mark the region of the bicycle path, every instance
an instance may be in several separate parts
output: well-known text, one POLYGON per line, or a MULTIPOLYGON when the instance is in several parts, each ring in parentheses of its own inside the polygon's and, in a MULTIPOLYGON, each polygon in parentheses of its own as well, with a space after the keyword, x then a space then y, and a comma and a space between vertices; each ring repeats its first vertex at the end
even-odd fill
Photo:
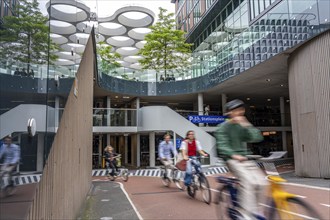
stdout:
MULTIPOLYGON (((129 181, 124 186, 128 194, 144 220, 155 219, 161 220, 166 219, 217 219, 216 212, 217 205, 213 204, 208 205, 203 202, 200 193, 198 192, 195 199, 188 196, 186 191, 182 191, 178 190, 173 182, 169 188, 163 186, 160 178, 150 177, 131 177, 129 181)), ((330 207, 325 206, 326 204, 330 204, 330 192, 329 190, 309 188, 298 186, 291 186, 287 185, 285 189, 300 196, 300 198, 304 200, 309 204, 313 206, 323 218, 321 219, 329 220, 330 212, 330 207)), ((218 183, 216 183, 215 178, 208 177, 212 191, 212 201, 217 194, 218 183)), ((265 200, 262 204, 268 204, 265 200)))
POLYGON ((78 219, 94 219, 109 220, 124 219, 137 220, 142 219, 127 195, 121 182, 113 182, 108 180, 106 181, 92 181, 92 188, 86 199, 86 201, 78 219))
POLYGON ((15 193, 11 196, 3 198, 0 199, 0 219, 6 220, 15 219, 25 219, 27 215, 34 196, 34 193, 37 186, 37 184, 28 184, 24 185, 18 186, 17 185, 15 193))

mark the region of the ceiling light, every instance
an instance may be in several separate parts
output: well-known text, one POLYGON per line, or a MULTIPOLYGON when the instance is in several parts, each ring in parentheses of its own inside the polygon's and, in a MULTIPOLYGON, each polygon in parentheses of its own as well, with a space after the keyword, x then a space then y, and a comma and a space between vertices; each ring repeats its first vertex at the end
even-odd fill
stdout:
POLYGON ((250 98, 246 98, 246 100, 250 100, 250 98))
POLYGON ((115 96, 115 98, 118 98, 118 96, 115 96))
POLYGON ((271 101, 270 97, 268 100, 267 98, 267 101, 271 101))
POLYGON ((129 99, 131 97, 125 96, 122 97, 125 99, 129 99))
POLYGON ((270 82, 272 80, 270 79, 266 79, 267 82, 270 82))
POLYGON ((283 87, 285 85, 282 84, 279 86, 283 87))

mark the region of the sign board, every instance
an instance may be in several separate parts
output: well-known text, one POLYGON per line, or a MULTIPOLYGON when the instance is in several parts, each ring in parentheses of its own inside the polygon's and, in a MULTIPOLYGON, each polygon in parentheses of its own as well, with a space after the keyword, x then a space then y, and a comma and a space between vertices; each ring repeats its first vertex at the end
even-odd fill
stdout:
POLYGON ((176 138, 176 149, 178 150, 180 148, 182 140, 182 138, 176 138))
POLYGON ((225 122, 227 118, 226 116, 208 115, 188 115, 188 120, 193 123, 202 123, 215 124, 219 124, 225 122))

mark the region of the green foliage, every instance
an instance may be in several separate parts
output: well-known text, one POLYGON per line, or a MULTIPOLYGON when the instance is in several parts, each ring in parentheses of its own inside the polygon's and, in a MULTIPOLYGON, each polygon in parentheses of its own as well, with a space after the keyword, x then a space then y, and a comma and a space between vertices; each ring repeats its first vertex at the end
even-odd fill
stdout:
POLYGON ((157 71, 164 70, 165 72, 165 78, 167 74, 167 70, 171 70, 180 71, 186 68, 189 64, 189 60, 191 53, 191 48, 192 44, 185 43, 184 32, 180 30, 175 30, 175 19, 171 18, 175 15, 172 13, 167 13, 167 9, 160 8, 159 19, 154 25, 150 27, 152 32, 146 35, 145 39, 147 42, 143 48, 139 52, 144 58, 139 61, 143 69, 153 69, 157 71))
POLYGON ((116 52, 114 53, 111 52, 112 46, 108 45, 107 45, 103 42, 99 42, 100 45, 97 50, 98 55, 101 57, 101 68, 104 72, 108 72, 113 69, 120 67, 122 66, 117 61, 115 61, 121 58, 121 55, 116 52))
POLYGON ((20 0, 20 4, 17 5, 14 12, 16 16, 5 16, 3 19, 4 23, 3 28, 0 32, 1 37, 0 40, 0 59, 9 61, 9 65, 18 62, 30 64, 44 64, 48 62, 48 56, 49 54, 49 61, 54 61, 59 57, 52 53, 48 53, 48 50, 53 51, 58 50, 58 46, 54 43, 50 41, 49 32, 49 27, 47 26, 48 18, 41 13, 38 7, 39 3, 35 0, 31 2, 24 0, 20 0))
POLYGON ((129 78, 127 74, 123 74, 121 75, 122 79, 129 80, 129 78))

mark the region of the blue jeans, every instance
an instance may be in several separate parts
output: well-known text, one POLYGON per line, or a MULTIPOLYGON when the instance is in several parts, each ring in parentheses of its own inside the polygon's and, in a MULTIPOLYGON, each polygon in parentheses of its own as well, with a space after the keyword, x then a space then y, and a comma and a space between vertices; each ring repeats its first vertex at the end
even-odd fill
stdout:
POLYGON ((191 158, 187 161, 186 170, 186 171, 184 179, 184 184, 187 186, 191 184, 192 178, 192 166, 194 166, 194 167, 196 171, 196 172, 200 172, 201 167, 200 163, 196 158, 192 157, 189 157, 191 158))

